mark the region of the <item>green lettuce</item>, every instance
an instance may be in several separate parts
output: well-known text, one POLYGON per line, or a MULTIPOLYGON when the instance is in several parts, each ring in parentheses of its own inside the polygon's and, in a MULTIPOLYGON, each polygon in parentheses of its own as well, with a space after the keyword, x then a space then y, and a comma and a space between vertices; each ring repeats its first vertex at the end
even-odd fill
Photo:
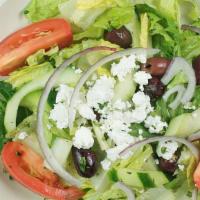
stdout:
POLYGON ((35 22, 45 19, 57 16, 59 13, 58 5, 62 3, 68 1, 66 0, 31 0, 31 1, 25 9, 24 12, 25 15, 30 21, 35 22))
POLYGON ((5 111, 7 103, 11 97, 12 97, 15 92, 15 90, 11 87, 13 86, 9 84, 2 81, 0 81, 0 152, 1 150, 3 146, 3 145, 7 140, 5 136, 6 132, 4 125, 4 119, 5 111))

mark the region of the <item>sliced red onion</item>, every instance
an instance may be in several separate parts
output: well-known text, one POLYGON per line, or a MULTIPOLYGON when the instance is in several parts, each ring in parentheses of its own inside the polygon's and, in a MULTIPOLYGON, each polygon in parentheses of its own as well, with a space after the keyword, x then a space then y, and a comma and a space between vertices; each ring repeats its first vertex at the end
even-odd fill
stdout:
POLYGON ((182 30, 189 30, 194 32, 200 34, 200 28, 192 25, 189 25, 183 24, 181 27, 182 30))
POLYGON ((196 85, 196 80, 195 73, 191 65, 184 59, 180 57, 176 57, 171 63, 167 71, 161 80, 166 86, 172 79, 173 79, 175 75, 181 71, 183 71, 186 76, 187 76, 188 80, 188 84, 185 92, 181 100, 182 103, 184 104, 190 101, 192 98, 194 94, 196 85))
POLYGON ((133 191, 127 186, 121 182, 117 182, 114 186, 118 188, 123 191, 126 195, 127 196, 127 200, 135 200, 135 195, 133 191))
POLYGON ((188 148, 192 153, 195 157, 198 162, 199 160, 199 151, 197 147, 193 144, 185 139, 177 137, 160 136, 156 136, 158 137, 153 137, 139 141, 135 143, 131 144, 121 152, 120 153, 119 155, 121 156, 125 156, 128 153, 133 149, 140 148, 140 147, 150 143, 158 142, 169 141, 175 141, 179 143, 183 144, 188 147, 188 148))
POLYGON ((200 131, 197 132, 193 134, 188 137, 188 141, 192 141, 191 142, 195 141, 200 140, 200 131))
POLYGON ((195 188, 192 193, 192 200, 197 200, 198 198, 198 190, 199 189, 195 188))
POLYGON ((124 56, 127 56, 132 54, 139 55, 146 55, 146 57, 150 57, 160 52, 159 51, 158 49, 150 49, 138 48, 134 48, 132 49, 127 49, 122 51, 116 52, 111 55, 107 56, 103 58, 93 65, 86 71, 84 73, 77 84, 75 88, 70 101, 69 110, 69 127, 71 128, 73 127, 73 123, 75 119, 76 111, 75 107, 75 103, 79 95, 79 92, 82 87, 91 75, 96 71, 99 66, 102 66, 106 64, 107 63, 120 58, 124 56))
POLYGON ((175 93, 177 93, 177 95, 174 101, 171 103, 169 105, 170 108, 175 109, 178 107, 181 102, 182 97, 185 91, 185 87, 182 85, 176 85, 176 86, 168 90, 163 96, 164 101, 167 101, 170 96, 175 93))
POLYGON ((105 50, 110 51, 112 52, 117 50, 113 48, 106 47, 100 46, 102 47, 95 47, 87 49, 74 55, 64 62, 61 66, 56 69, 47 82, 44 90, 39 102, 37 118, 37 134, 40 146, 46 160, 52 169, 62 178, 70 184, 78 186, 80 186, 81 182, 76 178, 74 177, 63 168, 58 162, 54 156, 47 143, 44 134, 43 119, 43 115, 45 108, 48 96, 51 90, 65 69, 67 67, 72 63, 82 56, 94 51, 100 51, 105 50))

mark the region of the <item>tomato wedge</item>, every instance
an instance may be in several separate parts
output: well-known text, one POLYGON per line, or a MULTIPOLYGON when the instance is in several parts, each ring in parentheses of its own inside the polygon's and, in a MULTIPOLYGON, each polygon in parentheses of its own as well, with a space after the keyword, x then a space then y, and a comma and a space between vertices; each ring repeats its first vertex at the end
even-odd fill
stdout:
POLYGON ((0 43, 0 75, 8 75, 8 74, 24 64, 26 58, 40 49, 44 49, 46 50, 55 45, 57 45, 61 48, 64 48, 72 43, 73 37, 71 27, 69 23, 63 19, 50 19, 32 24, 12 34, 2 41, 0 43))
POLYGON ((27 146, 19 142, 10 142, 5 144, 2 152, 2 160, 4 165, 6 169, 13 178, 20 183, 29 189, 36 193, 37 193, 46 198, 54 199, 59 200, 77 200, 81 198, 84 194, 81 190, 73 186, 66 187, 62 184, 57 175, 48 169, 44 167, 43 163, 44 161, 42 157, 27 146))
POLYGON ((193 175, 193 179, 196 187, 199 189, 200 189, 200 163, 199 163, 193 175))

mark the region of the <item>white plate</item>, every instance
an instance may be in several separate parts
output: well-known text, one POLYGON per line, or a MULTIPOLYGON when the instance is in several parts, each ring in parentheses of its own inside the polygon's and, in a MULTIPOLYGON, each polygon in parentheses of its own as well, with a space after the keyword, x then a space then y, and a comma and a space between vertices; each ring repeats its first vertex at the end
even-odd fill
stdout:
MULTIPOLYGON (((20 27, 21 27, 28 23, 24 17, 23 18, 22 11, 25 6, 29 1, 30 0, 10 0, 4 1, 6 0, 0 0, 0 41, 9 34, 11 33, 20 27)), ((0 200, 39 200, 43 199, 34 194, 25 188, 14 181, 9 180, 9 176, 4 173, 3 174, 3 169, 1 163, 0 164, 0 200)))

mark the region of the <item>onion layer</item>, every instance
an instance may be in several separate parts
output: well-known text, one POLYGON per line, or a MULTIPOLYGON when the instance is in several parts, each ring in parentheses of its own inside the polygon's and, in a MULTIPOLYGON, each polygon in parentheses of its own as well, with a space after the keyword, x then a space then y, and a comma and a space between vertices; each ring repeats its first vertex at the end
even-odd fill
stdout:
POLYGON ((200 140, 200 131, 197 132, 193 134, 188 137, 188 141, 192 141, 191 142, 195 141, 200 140))
POLYGON ((199 160, 199 151, 195 145, 185 139, 177 137, 157 136, 159 137, 154 137, 146 139, 143 140, 135 143, 131 144, 121 152, 120 153, 119 155, 122 156, 124 156, 133 149, 137 148, 141 148, 140 147, 150 143, 156 142, 167 141, 175 141, 179 143, 183 144, 188 147, 188 148, 192 153, 195 157, 198 162, 199 160))
POLYGON ((197 200, 198 198, 198 189, 196 187, 192 192, 192 200, 197 200))
POLYGON ((182 85, 176 85, 176 86, 172 88, 165 93, 163 97, 164 101, 167 101, 170 96, 175 93, 178 93, 174 101, 170 104, 169 105, 170 108, 175 109, 177 108, 181 101, 181 99, 185 91, 185 87, 182 85))
POLYGON ((96 71, 99 66, 102 66, 109 62, 114 61, 112 60, 118 59, 124 56, 127 56, 132 54, 139 55, 146 55, 146 57, 150 57, 158 53, 160 51, 157 49, 150 49, 138 48, 134 48, 132 49, 128 49, 121 51, 113 53, 113 54, 103 58, 93 65, 86 71, 84 73, 79 81, 76 86, 73 93, 70 101, 69 110, 69 127, 71 128, 73 127, 73 123, 75 119, 76 112, 75 105, 76 99, 78 98, 80 90, 89 77, 96 71))
POLYGON ((180 57, 176 57, 171 63, 167 71, 161 80, 166 86, 174 77, 176 75, 181 71, 183 71, 186 76, 187 76, 188 80, 188 85, 184 94, 181 100, 182 103, 184 104, 190 101, 192 98, 194 94, 196 85, 196 80, 195 73, 192 67, 186 60, 180 57))
POLYGON ((135 200, 135 196, 133 191, 127 186, 121 182, 117 182, 114 186, 120 189, 126 194, 127 198, 127 200, 135 200))
POLYGON ((53 86, 54 86, 58 79, 65 69, 67 67, 76 60, 82 56, 86 55, 88 53, 95 51, 100 51, 104 50, 111 51, 111 52, 116 51, 116 49, 102 46, 103 47, 95 47, 87 49, 81 52, 74 55, 63 63, 60 67, 57 68, 53 74, 49 79, 46 84, 44 91, 40 99, 38 108, 37 121, 37 134, 40 146, 43 153, 48 163, 53 170, 62 178, 70 184, 78 186, 80 186, 81 182, 66 171, 65 170, 58 162, 55 158, 46 141, 44 134, 43 119, 43 115, 45 108, 46 102, 49 94, 53 86))

